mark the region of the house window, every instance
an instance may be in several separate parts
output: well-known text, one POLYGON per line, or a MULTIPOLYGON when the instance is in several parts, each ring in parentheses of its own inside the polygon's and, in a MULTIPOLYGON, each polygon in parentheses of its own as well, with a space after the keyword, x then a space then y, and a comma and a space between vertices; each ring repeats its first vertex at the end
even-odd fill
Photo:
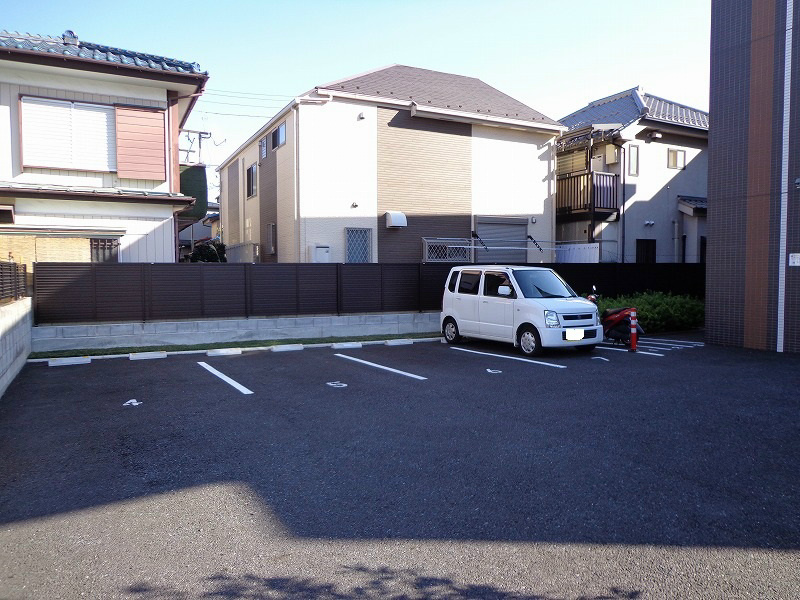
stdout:
POLYGON ((264 254, 268 255, 272 255, 276 254, 276 223, 267 223, 265 233, 264 254))
POLYGON ((629 148, 628 175, 633 176, 639 176, 639 145, 630 145, 629 148))
POLYGON ((260 159, 262 159, 266 158, 267 148, 267 137, 265 137, 259 140, 259 155, 260 159))
POLYGON ((115 113, 114 107, 68 101, 29 97, 21 97, 21 128, 23 165, 31 167, 109 172, 117 171, 115 113))
POLYGON ((96 263, 114 263, 119 262, 118 256, 119 248, 119 238, 90 238, 90 250, 91 262, 96 263))
POLYGON ((246 175, 246 186, 247 190, 246 197, 249 198, 256 195, 257 191, 257 167, 255 163, 247 168, 246 175))
POLYGON ((346 228, 346 263, 367 263, 371 262, 371 229, 357 228, 346 228))
POLYGON ((286 140, 286 123, 284 122, 279 125, 276 129, 272 131, 271 136, 271 149, 274 150, 281 146, 285 144, 286 140))
POLYGON ((636 239, 636 263, 656 263, 656 239, 636 239))
POLYGON ((668 168, 673 169, 685 169, 685 151, 683 150, 669 148, 668 151, 668 168))

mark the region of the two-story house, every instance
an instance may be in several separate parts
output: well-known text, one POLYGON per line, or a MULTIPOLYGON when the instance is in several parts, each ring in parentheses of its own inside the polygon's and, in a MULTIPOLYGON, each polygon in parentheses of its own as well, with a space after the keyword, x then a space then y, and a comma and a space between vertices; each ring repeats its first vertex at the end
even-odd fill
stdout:
POLYGON ((82 41, 70 30, 58 37, 36 36, 0 31, 0 257, 30 264, 37 261, 72 261, 173 262, 177 259, 177 227, 204 216, 205 207, 196 205, 194 196, 182 195, 177 136, 209 77, 196 64, 82 41))
POLYGON ((560 262, 705 262, 706 240, 708 113, 645 93, 637 87, 593 102, 560 120, 569 129, 557 141, 557 185, 556 236, 560 262))
POLYGON ((322 85, 292 100, 220 165, 222 234, 229 261, 286 262, 419 262, 428 261, 491 262, 547 262, 553 259, 555 178, 555 138, 565 129, 558 123, 476 78, 399 65, 392 66, 322 85))

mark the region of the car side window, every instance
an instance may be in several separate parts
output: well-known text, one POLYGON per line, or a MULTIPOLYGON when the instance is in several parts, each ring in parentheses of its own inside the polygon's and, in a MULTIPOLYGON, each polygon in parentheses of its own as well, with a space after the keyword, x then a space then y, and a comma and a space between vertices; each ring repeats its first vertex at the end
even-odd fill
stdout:
POLYGON ((478 294, 480 279, 480 272, 474 271, 462 271, 459 283, 458 290, 459 293, 475 295, 478 294))
POLYGON ((448 290, 451 292, 455 292, 456 288, 456 284, 458 277, 459 273, 458 271, 454 271, 451 275, 448 284, 448 290))
POLYGON ((516 297, 513 291, 513 287, 508 277, 505 273, 497 272, 486 272, 484 279, 484 296, 495 297, 516 297), (498 291, 499 287, 504 285, 510 287, 512 291, 511 296, 501 296, 498 291))

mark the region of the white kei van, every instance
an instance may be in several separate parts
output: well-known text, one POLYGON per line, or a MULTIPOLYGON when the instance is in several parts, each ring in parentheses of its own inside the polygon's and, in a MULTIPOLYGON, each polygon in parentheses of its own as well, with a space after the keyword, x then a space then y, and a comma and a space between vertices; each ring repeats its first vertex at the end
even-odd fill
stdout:
POLYGON ((536 267, 484 265, 454 266, 448 277, 443 296, 441 326, 445 340, 449 343, 458 343, 462 337, 480 338, 513 343, 524 355, 539 355, 545 347, 573 347, 589 352, 603 339, 603 332, 596 305, 576 295, 567 283, 551 269, 536 267))

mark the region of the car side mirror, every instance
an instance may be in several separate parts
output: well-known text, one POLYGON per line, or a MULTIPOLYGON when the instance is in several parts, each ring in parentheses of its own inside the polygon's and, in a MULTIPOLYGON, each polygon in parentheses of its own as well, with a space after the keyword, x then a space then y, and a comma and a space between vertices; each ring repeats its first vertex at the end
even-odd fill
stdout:
POLYGON ((512 290, 510 286, 506 285, 500 285, 498 288, 498 295, 500 296, 504 296, 508 297, 512 295, 512 290))

